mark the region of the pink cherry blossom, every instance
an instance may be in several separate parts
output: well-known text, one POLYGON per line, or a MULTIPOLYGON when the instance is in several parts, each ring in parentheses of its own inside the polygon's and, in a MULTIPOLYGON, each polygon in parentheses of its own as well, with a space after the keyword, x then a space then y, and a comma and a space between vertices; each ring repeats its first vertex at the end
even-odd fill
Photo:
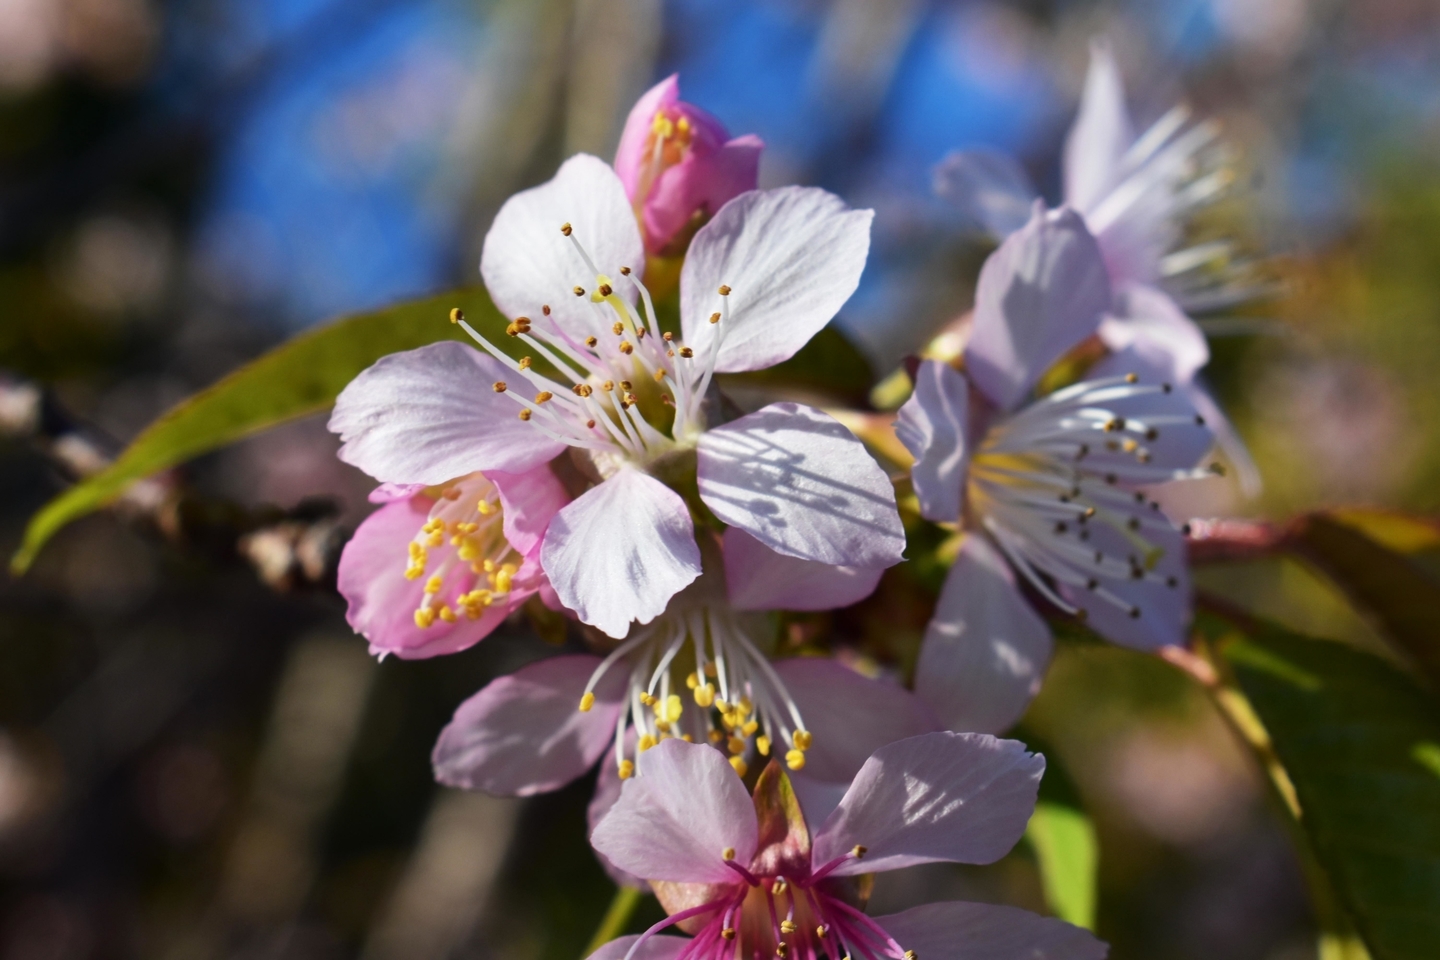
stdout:
POLYGON ((474 473, 434 486, 384 484, 370 498, 384 505, 363 522, 341 555, 337 585, 348 603, 347 618, 354 629, 369 641, 371 653, 411 659, 456 652, 478 643, 544 584, 536 557, 546 525, 568 498, 547 466, 518 475, 474 473))
POLYGON ((678 75, 669 76, 639 98, 627 119, 615 157, 615 167, 643 229, 646 250, 658 254, 675 254, 690 235, 734 197, 757 187, 759 158, 765 144, 756 136, 747 135, 731 139, 720 121, 700 108, 680 100, 678 75))
POLYGON ((1092 378, 1032 401, 1031 395, 1041 375, 1061 356, 1094 333, 1111 298, 1107 272, 1099 247, 1074 210, 1047 212, 1037 206, 1029 224, 1006 239, 981 269, 972 335, 964 353, 965 374, 937 361, 925 361, 917 371, 914 394, 899 412, 896 434, 916 458, 911 475, 923 517, 963 525, 966 534, 922 644, 915 686, 950 729, 1000 731, 1016 721, 1036 691, 1051 651, 1051 633, 1018 588, 1017 575, 1056 608, 1077 616, 1114 643, 1147 650, 1185 641, 1191 594, 1182 535, 1142 490, 1154 484, 1209 474, 1195 469, 1214 439, 1189 397, 1133 349, 1113 354, 1090 371, 1092 378))
MULTIPOLYGON (((1185 228, 1196 209, 1223 196, 1233 180, 1215 122, 1192 123, 1187 107, 1175 107, 1137 137, 1126 105, 1123 81, 1109 46, 1095 43, 1079 111, 1064 148, 1064 204, 1082 215, 1102 254, 1114 296, 1095 332, 1112 352, 1135 351, 1204 411, 1246 494, 1259 492, 1260 477, 1250 454, 1197 376, 1211 356, 1205 334, 1188 314, 1242 301, 1257 294, 1256 288, 1213 280, 1233 278, 1231 244, 1221 241, 1185 247, 1185 228)), ((959 205, 986 228, 1002 237, 1024 226, 1036 191, 1014 160, 989 150, 950 154, 936 171, 936 190, 959 205)))
POLYGON ((384 358, 354 380, 339 396, 329 427, 345 440, 339 456, 383 482, 433 484, 474 471, 524 472, 571 448, 600 482, 560 509, 549 525, 538 559, 562 604, 584 621, 617 638, 660 615, 674 595, 700 576, 701 565, 687 489, 725 524, 744 530, 776 553, 829 565, 879 569, 899 562, 905 543, 890 479, 857 439, 830 415, 799 403, 777 403, 723 424, 712 388, 715 374, 762 369, 791 357, 836 314, 857 286, 868 252, 871 211, 853 211, 826 191, 795 187, 745 193, 726 204, 694 237, 680 277, 681 336, 662 334, 641 276, 645 260, 640 236, 620 179, 607 164, 582 154, 566 162, 552 181, 512 197, 499 212, 484 244, 481 270, 494 303, 514 321, 508 331, 534 353, 518 363, 458 319, 486 354, 451 341, 384 358))
POLYGON ((835 808, 821 816, 797 803, 784 772, 774 764, 761 775, 752 798, 716 749, 669 740, 641 756, 638 776, 624 784, 618 801, 591 834, 595 849, 619 868, 648 880, 670 916, 639 936, 620 938, 591 956, 600 960, 707 960, 730 957, 779 957, 785 960, 881 960, 1029 957, 1045 960, 1103 960, 1108 948, 1082 929, 1012 908, 963 903, 932 904, 890 916, 868 917, 852 878, 932 862, 989 863, 999 859, 1018 841, 1032 812, 1045 761, 1016 742, 978 734, 930 733, 883 746, 867 759, 835 808), (673 925, 694 933, 690 939, 660 933, 673 925))

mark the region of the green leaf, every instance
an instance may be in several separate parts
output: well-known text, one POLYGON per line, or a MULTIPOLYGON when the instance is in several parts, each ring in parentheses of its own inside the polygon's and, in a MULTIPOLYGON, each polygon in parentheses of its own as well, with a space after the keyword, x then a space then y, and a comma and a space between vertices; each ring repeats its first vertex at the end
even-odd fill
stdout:
POLYGON ((1291 540, 1298 552, 1332 579, 1357 605, 1372 614, 1385 635, 1412 659, 1436 687, 1440 689, 1440 582, 1414 561, 1386 547, 1347 524, 1318 514, 1306 517, 1295 526, 1291 540))
POLYGON ((1046 757, 1047 765, 1035 811, 1027 826, 1025 837, 1036 857, 1046 903, 1056 916, 1074 925, 1095 930, 1099 850, 1095 828, 1082 808, 1076 788, 1056 759, 1055 751, 1046 748, 1027 732, 1018 732, 1018 736, 1034 749, 1041 749, 1046 757))
POLYGON ((505 321, 481 289, 464 289, 343 319, 295 337, 173 408, 139 435, 114 463, 55 497, 32 518, 10 568, 23 573, 46 542, 65 525, 116 500, 135 481, 287 421, 325 410, 349 381, 381 356, 462 334, 447 319, 451 307, 462 307, 470 323, 501 347, 517 353, 521 343, 504 335, 505 321))
POLYGON ((1239 629, 1211 618, 1202 621, 1202 631, 1215 637, 1216 648, 1262 726, 1299 804, 1300 824, 1318 861, 1375 960, 1428 960, 1440 956, 1440 711, 1414 680, 1378 658, 1340 643, 1305 638, 1265 624, 1239 629))
POLYGON ((852 406, 863 407, 868 405, 868 397, 874 375, 868 360, 839 329, 832 325, 823 328, 791 359, 765 370, 722 377, 722 386, 731 387, 736 383, 766 388, 785 388, 823 394, 852 406))

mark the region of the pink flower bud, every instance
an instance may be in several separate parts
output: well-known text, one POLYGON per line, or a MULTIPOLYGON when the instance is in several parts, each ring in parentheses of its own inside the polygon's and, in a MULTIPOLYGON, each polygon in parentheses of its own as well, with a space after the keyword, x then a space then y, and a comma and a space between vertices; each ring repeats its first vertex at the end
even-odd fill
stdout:
POLYGON ((671 75, 640 97, 627 119, 614 164, 641 223, 647 249, 650 253, 677 252, 671 248, 684 245, 691 233, 733 197, 756 188, 762 141, 752 134, 730 139, 722 122, 705 111, 679 99, 678 75, 671 75))

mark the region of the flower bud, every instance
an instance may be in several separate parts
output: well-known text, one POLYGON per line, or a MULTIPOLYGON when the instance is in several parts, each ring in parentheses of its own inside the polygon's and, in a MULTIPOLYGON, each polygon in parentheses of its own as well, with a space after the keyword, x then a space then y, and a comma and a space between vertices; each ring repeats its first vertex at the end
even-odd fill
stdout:
POLYGON ((614 165, 635 208, 649 253, 660 255, 678 255, 698 228, 732 198, 757 187, 758 165, 763 142, 753 134, 731 139, 720 121, 705 111, 679 99, 678 76, 672 75, 642 96, 631 111, 622 134, 614 165))

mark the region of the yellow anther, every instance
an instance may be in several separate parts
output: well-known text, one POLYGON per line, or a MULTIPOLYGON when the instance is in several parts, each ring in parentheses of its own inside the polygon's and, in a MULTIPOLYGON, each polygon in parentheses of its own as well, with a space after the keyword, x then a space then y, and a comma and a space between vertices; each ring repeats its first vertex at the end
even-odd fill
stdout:
POLYGON ((433 594, 437 593, 441 590, 443 582, 443 578, 438 574, 430 577, 424 587, 424 592, 428 594, 433 594))
POLYGON ((698 675, 694 672, 692 672, 686 676, 686 684, 687 688, 693 691, 699 686, 699 680, 698 675))
POLYGON ((794 934, 798 929, 797 925, 792 921, 787 919, 780 922, 780 929, 783 934, 788 935, 794 934))
POLYGON ((795 748, 802 751, 810 749, 812 742, 812 733, 802 730, 797 730, 792 737, 792 741, 795 748))
POLYGON ((523 421, 530 421, 532 414, 530 408, 522 408, 518 414, 518 418, 523 421))
POLYGON ((1132 372, 1125 375, 1125 379, 1127 383, 1133 384, 1139 381, 1138 375, 1132 372))
POLYGON ((869 850, 864 845, 857 845, 853 847, 851 853, 857 859, 863 859, 863 858, 869 850))
POLYGON ((628 392, 633 389, 633 383, 628 380, 622 380, 618 382, 622 391, 628 392))
POLYGON ((682 358, 692 358, 694 355, 693 349, 687 346, 683 346, 679 349, 679 353, 682 358))
POLYGON ((578 297, 582 297, 585 295, 585 291, 583 287, 575 286, 573 290, 574 295, 578 297))
POLYGON ((912 949, 904 951, 904 956, 905 960, 917 960, 917 953, 912 949))
POLYGON ((410 580, 414 580, 424 575, 426 567, 422 566, 410 566, 405 572, 406 579, 410 580))
POLYGON ((654 374, 654 380, 658 383, 663 382, 666 376, 666 371, 662 368, 657 368, 654 374))
POLYGON ((829 928, 823 924, 816 927, 815 934, 818 939, 823 939, 829 934, 829 928))
POLYGON ((580 383, 573 386, 571 391, 583 398, 589 397, 593 392, 593 388, 587 384, 580 383))
POLYGON ((640 736, 637 745, 638 752, 644 752, 655 746, 657 742, 655 737, 647 733, 640 736))
POLYGON ((626 780, 633 776, 634 772, 634 762, 628 759, 620 760, 618 767, 618 775, 621 780, 626 780))
POLYGON ((718 324, 721 318, 721 314, 717 312, 712 314, 709 318, 709 322, 712 324, 718 324))
POLYGON ((592 709, 595 702, 595 696, 593 692, 587 691, 583 695, 580 701, 579 708, 579 712, 588 712, 592 709))
POLYGON ((476 511, 483 516, 488 516, 496 509, 485 499, 477 501, 476 511))
POLYGON ((597 338, 593 336, 587 336, 584 341, 587 347, 591 347, 592 348, 596 346, 598 342, 597 338))
POLYGON ((449 319, 452 324, 457 324, 464 320, 464 313, 460 308, 456 307, 451 310, 449 314, 449 319))
POLYGON ((736 856, 736 850, 732 847, 727 847, 722 850, 722 860, 729 862, 734 860, 736 856))
POLYGON ((622 336, 626 330, 622 321, 616 321, 612 326, 612 333, 617 336, 622 336))
POLYGON ((690 123, 687 117, 682 115, 677 121, 676 126, 678 131, 683 134, 690 130, 690 123))
POLYGON ((538 404, 542 404, 549 401, 553 398, 553 394, 548 391, 542 391, 536 394, 535 401, 538 404))
POLYGON ((727 747, 731 755, 738 755, 743 754, 746 748, 746 741, 740 738, 731 736, 728 740, 727 747))
POLYGON ((778 941, 775 950, 775 955, 783 960, 788 956, 789 949, 788 944, 784 941, 778 941))
POLYGON ((769 737, 762 734, 756 738, 756 746, 758 753, 762 756, 769 756, 771 747, 771 742, 769 737))
POLYGON ((693 743, 694 739, 692 735, 688 733, 680 735, 682 736, 679 738, 688 743, 693 743))
POLYGON ((753 736, 759 728, 758 721, 751 720, 743 724, 742 731, 745 736, 753 736))
POLYGON ((633 354, 634 346, 626 340, 622 340, 618 345, 618 349, 624 354, 628 355, 633 354))
POLYGON ((638 698, 642 704, 648 707, 653 707, 657 701, 652 695, 647 692, 643 691, 639 693, 638 698))
POLYGON ((727 701, 722 698, 717 697, 714 701, 715 707, 723 714, 727 712, 731 709, 731 705, 727 701))
POLYGON ((672 694, 667 697, 665 708, 665 720, 670 723, 678 722, 682 715, 683 709, 683 705, 680 696, 672 694))
POLYGON ((603 392, 608 393, 613 392, 615 388, 615 384, 613 380, 605 380, 601 386, 603 392))
POLYGON ((414 621, 417 627, 424 629, 428 628, 433 625, 436 616, 435 611, 427 607, 416 608, 414 615, 414 621))
POLYGON ((433 547, 442 545, 445 539, 443 530, 436 530, 428 535, 427 540, 427 544, 433 547))
POLYGON ((803 769, 805 762, 805 755, 802 751, 792 749, 786 753, 785 759, 788 769, 796 771, 803 769))
POLYGON ((568 221, 567 223, 562 224, 561 229, 562 234, 568 237, 572 234, 572 226, 568 221))
POLYGON ((722 285, 718 289, 719 295, 724 296, 728 296, 731 292, 731 288, 727 285, 722 285))
POLYGON ((748 771, 748 766, 742 757, 738 756, 731 756, 729 759, 730 764, 737 774, 739 776, 743 778, 748 771))
POLYGON ((458 617, 449 605, 445 604, 440 607, 438 615, 441 620, 449 623, 453 623, 457 621, 458 617))
POLYGON ((496 381, 493 385, 494 392, 499 393, 504 393, 508 388, 506 382, 502 381, 496 381))
POLYGON ((721 930, 722 939, 729 941, 733 941, 736 936, 736 931, 734 928, 726 927, 721 930))
POLYGON ((783 877, 776 880, 772 885, 771 894, 778 896, 783 895, 788 887, 788 883, 783 877))
POLYGON ((496 572, 494 587, 496 593, 503 594, 507 594, 511 591, 514 572, 508 563, 496 572))
POLYGON ((695 702, 700 708, 708 708, 713 705, 715 698, 715 691, 713 685, 707 683, 703 685, 699 685, 694 688, 693 695, 695 702))
POLYGON ((524 356, 518 361, 518 365, 522 370, 531 368, 534 360, 529 356, 524 356))

